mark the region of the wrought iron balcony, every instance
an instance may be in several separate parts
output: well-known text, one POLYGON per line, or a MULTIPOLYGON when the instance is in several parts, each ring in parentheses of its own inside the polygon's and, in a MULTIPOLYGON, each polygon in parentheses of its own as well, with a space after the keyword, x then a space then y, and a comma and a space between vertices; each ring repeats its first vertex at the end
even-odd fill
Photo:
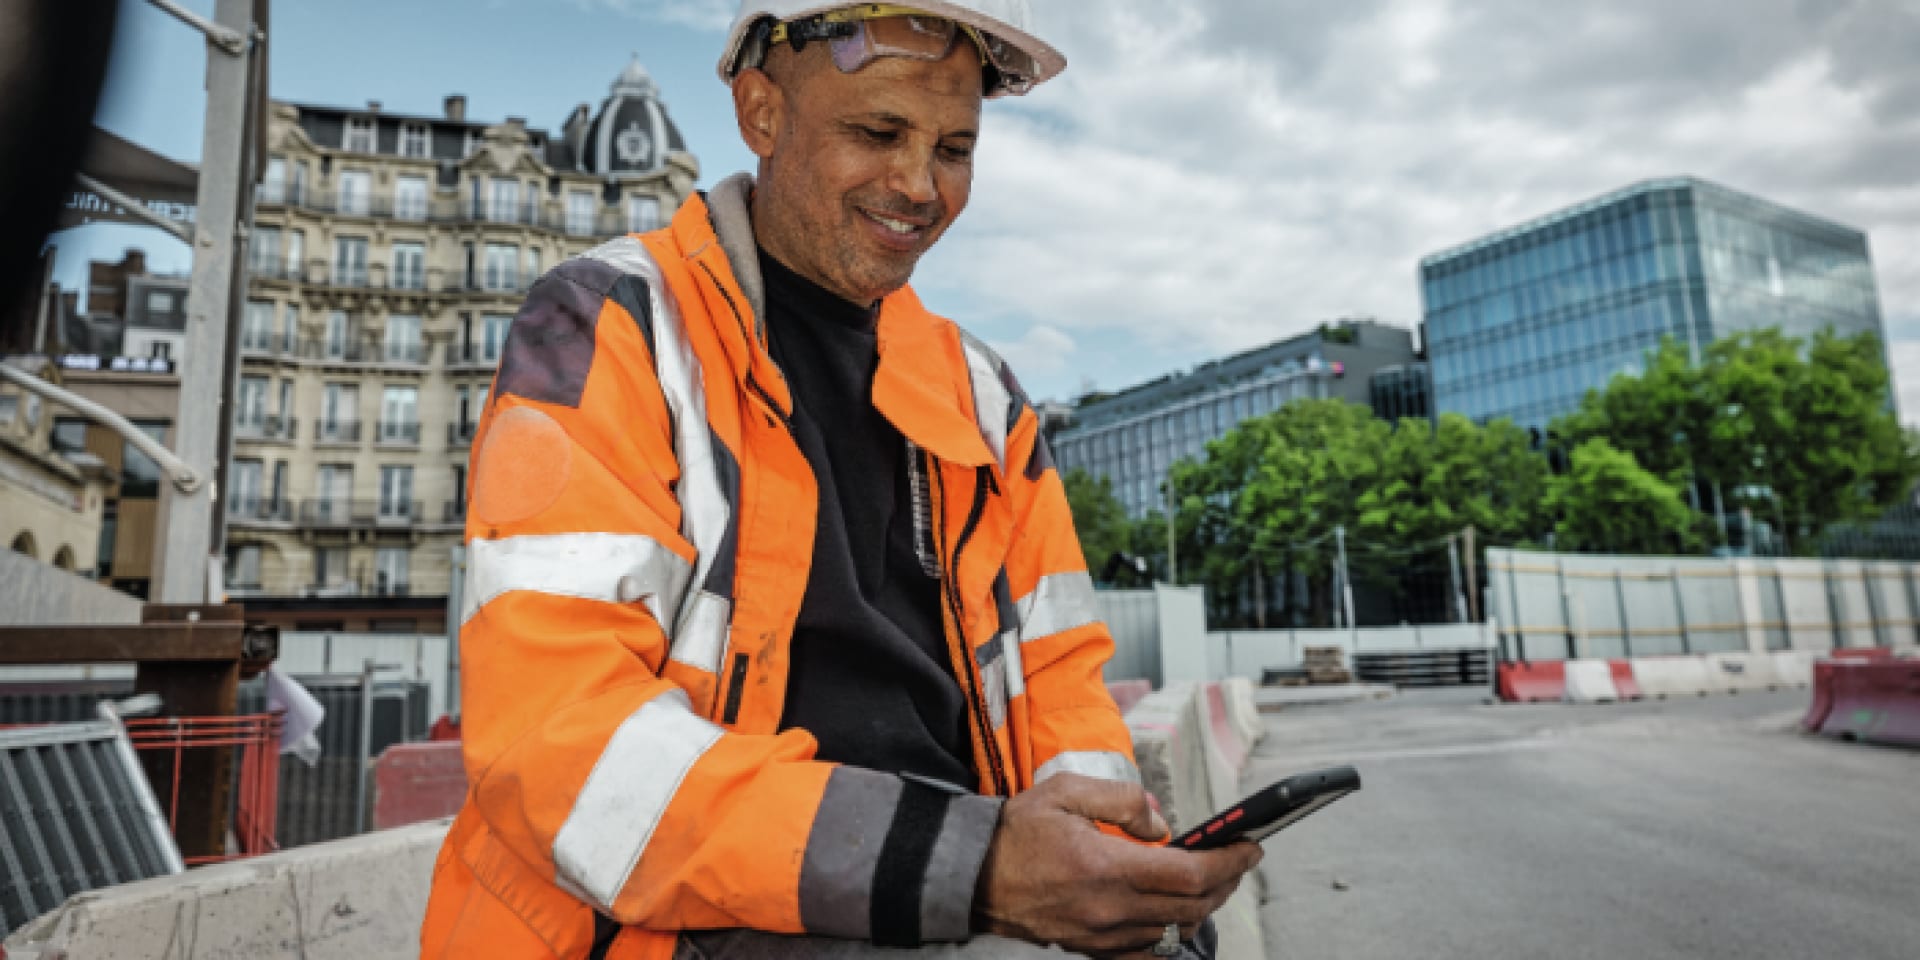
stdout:
POLYGON ((378 423, 376 441, 380 444, 387 445, 418 446, 421 438, 421 424, 416 420, 383 420, 378 423))
POLYGON ((361 423, 356 420, 323 420, 316 423, 315 440, 319 443, 330 443, 351 444, 361 442, 361 423))

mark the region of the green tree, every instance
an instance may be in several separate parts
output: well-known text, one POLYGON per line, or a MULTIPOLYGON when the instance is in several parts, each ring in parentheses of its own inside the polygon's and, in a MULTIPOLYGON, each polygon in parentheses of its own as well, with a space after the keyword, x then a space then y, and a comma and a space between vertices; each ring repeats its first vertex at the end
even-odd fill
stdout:
POLYGON ((1554 547, 1564 550, 1656 554, 1693 549, 1692 512, 1677 489, 1637 463, 1632 455, 1612 446, 1603 438, 1585 440, 1570 453, 1570 471, 1547 482, 1546 509, 1556 518, 1554 547))
POLYGON ((1670 338, 1651 354, 1641 375, 1616 377, 1605 390, 1589 392, 1579 410, 1555 424, 1554 433, 1569 448, 1601 437, 1669 484, 1717 490, 1727 511, 1747 506, 1757 518, 1775 520, 1803 553, 1817 546, 1816 534, 1836 523, 1871 518, 1900 499, 1920 476, 1920 438, 1899 426, 1890 402, 1890 381, 1878 338, 1868 334, 1843 337, 1825 331, 1806 342, 1768 329, 1727 336, 1707 346, 1698 365, 1690 363, 1690 349, 1670 338))
POLYGON ((1115 552, 1127 552, 1132 545, 1133 527, 1123 505, 1112 492, 1110 479, 1106 476, 1094 477, 1080 467, 1068 471, 1062 478, 1067 500, 1088 570, 1097 576, 1115 552))

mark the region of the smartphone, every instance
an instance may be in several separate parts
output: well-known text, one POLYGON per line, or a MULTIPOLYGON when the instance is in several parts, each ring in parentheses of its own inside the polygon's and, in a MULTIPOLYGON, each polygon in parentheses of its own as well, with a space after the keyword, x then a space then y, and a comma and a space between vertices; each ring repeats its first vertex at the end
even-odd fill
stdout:
POLYGON ((1340 798, 1361 788, 1359 773, 1352 766, 1341 766, 1285 778, 1240 801, 1174 840, 1172 846, 1190 850, 1207 850, 1242 841, 1258 842, 1340 798))

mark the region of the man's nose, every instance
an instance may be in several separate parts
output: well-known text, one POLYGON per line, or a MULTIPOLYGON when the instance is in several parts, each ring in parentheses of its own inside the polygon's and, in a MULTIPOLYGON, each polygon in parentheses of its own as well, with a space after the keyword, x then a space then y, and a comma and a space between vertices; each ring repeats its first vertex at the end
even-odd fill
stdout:
POLYGON ((896 156, 889 186, 915 205, 931 204, 939 198, 939 192, 933 174, 933 158, 930 151, 914 148, 899 151, 896 156))

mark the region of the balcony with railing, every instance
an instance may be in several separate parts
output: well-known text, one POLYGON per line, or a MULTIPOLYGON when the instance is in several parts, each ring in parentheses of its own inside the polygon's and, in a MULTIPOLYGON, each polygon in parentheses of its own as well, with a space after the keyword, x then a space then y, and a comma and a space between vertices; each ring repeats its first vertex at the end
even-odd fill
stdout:
POLYGON ((294 353, 293 341, 279 334, 256 330, 243 329, 240 338, 240 350, 243 356, 262 357, 281 357, 294 353))
POLYGON ((319 444, 330 444, 353 445, 360 443, 362 434, 361 423, 356 420, 327 420, 323 419, 315 424, 315 442, 319 444))
POLYGON ((418 420, 392 419, 383 419, 377 424, 376 443, 386 446, 406 446, 415 447, 419 446, 421 437, 421 425, 418 420))
POLYGON ((256 260, 249 263, 248 273, 251 278, 274 281, 297 282, 303 280, 305 272, 303 265, 296 262, 284 261, 277 258, 269 260, 256 260))
POLYGON ((477 431, 477 422, 454 422, 447 425, 447 447, 452 448, 464 448, 470 444, 477 431))
POLYGON ((613 237, 629 232, 629 224, 624 212, 596 203, 591 213, 569 212, 563 200, 545 198, 525 199, 512 205, 494 205, 486 199, 476 205, 470 197, 401 195, 394 191, 380 193, 310 188, 297 190, 285 184, 265 184, 256 189, 257 204, 262 207, 293 207, 315 214, 449 224, 490 224, 536 228, 575 237, 613 237))
POLYGON ((293 440, 297 435, 298 419, 275 414, 235 418, 234 435, 237 440, 284 442, 293 440))
POLYGON ((445 349, 445 366, 450 370, 468 370, 491 371, 497 367, 499 358, 498 348, 489 350, 485 344, 467 343, 449 343, 445 349))
POLYGON ((443 522, 450 524, 463 524, 466 518, 467 503, 463 500, 446 501, 443 505, 443 522))
POLYGON ((425 517, 420 501, 332 499, 323 498, 300 502, 298 511, 299 521, 303 526, 322 528, 358 528, 403 527, 421 523, 425 517))
POLYGON ((378 352, 379 359, 388 364, 411 365, 421 365, 425 363, 427 352, 425 346, 417 340, 396 340, 383 343, 378 352))
POLYGON ((288 525, 292 523, 295 513, 295 504, 289 499, 252 496, 228 499, 225 513, 232 524, 245 526, 256 525, 288 525))

